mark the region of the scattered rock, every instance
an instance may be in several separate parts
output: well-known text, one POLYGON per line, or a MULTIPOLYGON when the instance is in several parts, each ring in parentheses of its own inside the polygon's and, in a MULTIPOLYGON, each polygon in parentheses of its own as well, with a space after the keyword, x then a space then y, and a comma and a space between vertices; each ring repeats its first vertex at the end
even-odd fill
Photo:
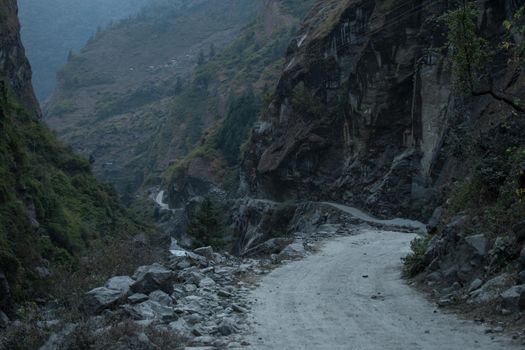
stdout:
POLYGON ((483 283, 484 282, 480 279, 478 278, 473 281, 472 282, 469 286, 468 291, 469 293, 481 287, 483 283))
POLYGON ((510 274, 505 273, 495 277, 488 281, 480 288, 471 292, 469 295, 470 297, 467 301, 467 303, 480 303, 489 302, 498 298, 498 296, 512 284, 512 278, 510 274))
POLYGON ((173 290, 173 283, 174 275, 172 271, 158 264, 154 264, 147 266, 140 266, 132 277, 137 281, 131 285, 131 290, 136 293, 140 293, 147 294, 156 290, 161 290, 170 294, 173 290))
POLYGON ((92 290, 86 293, 81 306, 84 311, 90 314, 97 314, 106 309, 111 308, 115 306, 122 300, 125 295, 120 290, 110 289, 106 287, 100 287, 92 290))
POLYGON ((214 256, 214 252, 212 247, 210 246, 206 247, 201 247, 194 250, 194 253, 205 257, 210 260, 213 260, 214 256))
POLYGON ((39 350, 49 350, 64 349, 68 348, 69 336, 76 330, 77 326, 76 324, 66 324, 60 332, 51 335, 43 346, 41 346, 39 350))
POLYGON ((135 282, 131 277, 127 276, 117 276, 111 278, 106 282, 105 287, 111 289, 118 290, 123 294, 127 295, 130 293, 130 289, 131 285, 135 282))
POLYGON ((514 225, 512 229, 516 237, 519 242, 525 241, 525 220, 524 220, 515 225, 514 225))
POLYGON ((518 285, 519 284, 525 284, 525 270, 522 270, 522 271, 518 273, 517 278, 518 285))
POLYGON ((132 304, 134 304, 142 302, 148 299, 148 296, 144 294, 140 293, 137 293, 130 295, 127 300, 132 304))
POLYGON ((215 285, 216 284, 214 280, 208 277, 204 277, 206 278, 201 279, 199 283, 199 287, 202 288, 210 287, 215 285))
POLYGON ((436 208, 435 208, 431 217, 427 225, 427 231, 430 233, 436 232, 435 231, 440 220, 442 215, 443 209, 442 207, 438 207, 436 208))
POLYGON ((525 284, 522 285, 514 286, 502 293, 500 296, 502 300, 502 305, 501 303, 502 308, 512 311, 517 311, 525 309, 525 284))
POLYGON ((487 252, 487 249, 488 241, 484 234, 476 234, 478 235, 474 235, 468 236, 464 238, 466 243, 472 248, 473 248, 476 253, 481 256, 486 256, 487 252))
POLYGON ((149 294, 149 299, 153 301, 155 301, 162 305, 166 306, 170 306, 174 303, 172 299, 169 295, 164 292, 160 290, 158 290, 149 294))
POLYGON ((287 259, 296 259, 304 257, 306 253, 302 240, 300 241, 295 241, 291 244, 287 246, 283 249, 279 255, 287 259))
POLYGON ((1 311, 0 312, 0 328, 6 328, 9 324, 9 319, 5 313, 1 311))
POLYGON ((231 305, 233 310, 239 313, 245 313, 249 312, 245 308, 240 306, 240 305, 234 303, 234 304, 231 305))
POLYGON ((151 300, 147 300, 143 302, 135 305, 126 305, 125 310, 136 320, 150 320, 157 319, 163 322, 171 322, 177 320, 178 318, 173 308, 166 306, 162 305, 155 301, 151 300))
POLYGON ((234 296, 233 294, 228 292, 224 290, 219 290, 217 294, 217 295, 221 297, 230 298, 234 296))

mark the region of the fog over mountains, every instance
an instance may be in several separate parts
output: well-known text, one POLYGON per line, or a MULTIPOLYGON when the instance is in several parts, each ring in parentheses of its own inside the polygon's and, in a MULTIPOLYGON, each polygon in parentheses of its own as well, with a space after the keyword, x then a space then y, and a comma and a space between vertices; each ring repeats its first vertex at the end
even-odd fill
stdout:
POLYGON ((78 51, 84 46, 86 42, 98 29, 106 26, 111 22, 126 18, 135 13, 146 4, 154 0, 19 0, 19 14, 22 27, 22 39, 33 69, 33 83, 37 97, 41 101, 50 95, 54 88, 56 79, 56 72, 65 64, 69 51, 78 51))

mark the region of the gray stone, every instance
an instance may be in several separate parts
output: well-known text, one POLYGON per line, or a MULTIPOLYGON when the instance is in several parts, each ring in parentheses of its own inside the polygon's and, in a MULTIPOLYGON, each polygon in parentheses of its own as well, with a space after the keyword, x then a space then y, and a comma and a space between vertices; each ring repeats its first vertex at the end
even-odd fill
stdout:
POLYGON ((189 337, 190 335, 190 328, 186 322, 183 318, 179 318, 179 319, 170 323, 169 322, 169 327, 171 331, 172 331, 178 335, 184 337, 189 337))
POLYGON ((525 241, 525 220, 519 223, 515 225, 514 225, 512 229, 516 237, 519 242, 525 241))
POLYGON ((84 311, 90 314, 95 314, 99 313, 105 309, 110 308, 115 306, 122 300, 125 295, 121 291, 104 287, 100 287, 92 290, 86 293, 81 306, 84 311))
POLYGON ((190 324, 193 325, 194 325, 198 323, 202 322, 203 319, 201 315, 195 313, 190 315, 184 316, 185 321, 190 324))
POLYGON ((73 344, 69 344, 69 340, 70 336, 77 328, 77 324, 66 324, 60 332, 52 334, 48 339, 44 345, 39 348, 39 350, 46 350, 67 349, 71 347, 67 346, 73 344))
POLYGON ((433 213, 427 225, 427 230, 429 233, 433 233, 436 230, 437 226, 438 225, 442 215, 443 209, 442 207, 437 207, 433 212, 433 213))
POLYGON ((508 274, 503 274, 493 278, 489 280, 480 288, 474 291, 469 294, 470 297, 467 303, 483 303, 492 301, 497 299, 500 294, 507 289, 512 283, 513 278, 508 274))
POLYGON ((127 276, 117 276, 111 278, 106 282, 105 287, 111 289, 118 290, 127 295, 130 293, 130 286, 135 282, 131 277, 127 276))
POLYGON ((174 303, 173 302, 172 298, 166 293, 160 290, 158 290, 149 294, 149 299, 157 302, 162 305, 166 306, 170 306, 174 303))
POLYGON ((144 294, 140 293, 136 293, 131 295, 129 295, 127 300, 132 304, 134 304, 142 302, 146 300, 148 300, 148 296, 144 294))
POLYGON ((136 293, 142 293, 147 294, 156 290, 161 290, 170 294, 173 290, 173 285, 174 275, 172 271, 159 264, 155 264, 147 266, 142 266, 137 269, 133 277, 137 281, 131 285, 131 290, 136 293))
POLYGON ((218 296, 226 298, 230 298, 234 296, 233 294, 228 292, 224 290, 219 290, 217 294, 218 296))
POLYGON ((0 328, 6 328, 9 324, 9 319, 5 313, 1 311, 0 312, 0 328))
POLYGON ((208 277, 204 277, 199 283, 199 287, 202 288, 214 286, 216 284, 214 280, 208 277))
POLYGON ((213 248, 210 246, 206 246, 208 247, 201 247, 194 250, 194 253, 205 257, 210 260, 212 260, 214 257, 213 253, 214 255, 213 248))
POLYGON ((484 282, 480 279, 478 278, 473 281, 472 281, 470 285, 469 284, 468 292, 471 292, 481 287, 483 283, 484 282))
POLYGON ((233 327, 232 327, 229 325, 224 325, 224 324, 219 326, 218 330, 221 335, 226 336, 230 335, 235 332, 234 331, 233 327))
POLYGON ((190 284, 185 284, 183 287, 184 291, 188 293, 191 293, 197 290, 197 286, 194 284, 188 283, 190 284))
POLYGON ((303 244, 302 241, 295 241, 291 244, 290 244, 283 249, 279 255, 282 257, 289 259, 295 259, 304 257, 306 254, 306 252, 303 244))
POLYGON ((517 276, 517 280, 518 284, 525 284, 525 270, 524 270, 520 272, 519 272, 517 276))
POLYGON ((237 304, 233 304, 231 305, 233 310, 239 313, 247 313, 247 309, 246 309, 243 307, 237 304))
POLYGON ((517 311, 525 309, 525 284, 521 284, 523 285, 514 286, 502 293, 500 296, 502 300, 502 308, 512 311, 517 311))
POLYGON ((134 305, 126 305, 125 310, 136 320, 160 320, 164 322, 171 322, 177 320, 178 316, 176 315, 175 310, 171 307, 165 306, 155 301, 151 300, 148 300, 141 303, 134 305))
POLYGON ((468 236, 464 238, 465 242, 472 248, 473 248, 476 253, 481 256, 486 256, 487 252, 487 249, 488 241, 484 234, 478 234, 476 235, 468 236))
POLYGON ((441 272, 440 271, 436 271, 427 275, 425 278, 428 281, 434 282, 438 282, 443 280, 443 276, 441 272))

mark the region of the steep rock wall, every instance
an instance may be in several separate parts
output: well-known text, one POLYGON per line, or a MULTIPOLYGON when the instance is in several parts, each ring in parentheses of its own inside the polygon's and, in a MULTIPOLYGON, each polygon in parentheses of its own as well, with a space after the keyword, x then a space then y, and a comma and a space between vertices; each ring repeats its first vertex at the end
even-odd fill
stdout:
MULTIPOLYGON (((407 1, 391 2, 367 0, 322 1, 306 21, 296 40, 289 47, 286 62, 274 100, 254 129, 243 163, 245 189, 253 195, 281 200, 293 198, 316 200, 331 200, 357 205, 383 216, 401 215, 427 219, 436 205, 446 197, 444 186, 466 173, 461 161, 442 150, 450 139, 450 125, 459 113, 470 115, 475 121, 465 126, 470 131, 481 132, 500 122, 503 117, 487 117, 489 110, 509 111, 507 107, 492 99, 484 97, 463 101, 466 107, 460 113, 456 102, 459 97, 452 87, 449 61, 440 49, 447 37, 438 16, 457 5, 452 1, 407 1)), ((481 5, 480 25, 484 33, 500 34, 503 20, 517 9, 518 3, 514 1, 483 1, 481 5)), ((494 65, 496 84, 519 90, 519 77, 511 81, 513 67, 505 67, 505 60, 501 58, 494 65)))
POLYGON ((17 18, 18 9, 16 0, 2 0, 0 3, 0 74, 9 81, 19 100, 23 102, 25 107, 35 115, 40 116, 39 108, 33 90, 31 83, 31 71, 28 60, 25 55, 25 51, 21 43, 20 34, 20 25, 17 18))

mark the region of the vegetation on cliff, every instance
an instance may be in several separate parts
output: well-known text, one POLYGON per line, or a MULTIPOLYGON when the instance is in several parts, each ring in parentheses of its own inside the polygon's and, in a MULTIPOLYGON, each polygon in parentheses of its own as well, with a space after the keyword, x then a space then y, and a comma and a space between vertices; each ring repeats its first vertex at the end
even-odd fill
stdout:
POLYGON ((4 272, 10 284, 12 296, 19 301, 34 294, 36 283, 43 283, 54 266, 74 264, 76 256, 95 242, 102 238, 119 234, 130 235, 139 232, 141 225, 131 219, 129 215, 118 202, 116 192, 111 186, 98 183, 92 175, 88 160, 71 152, 69 148, 62 144, 48 128, 22 108, 11 92, 6 80, 0 80, 0 197, 0 270, 4 272))

